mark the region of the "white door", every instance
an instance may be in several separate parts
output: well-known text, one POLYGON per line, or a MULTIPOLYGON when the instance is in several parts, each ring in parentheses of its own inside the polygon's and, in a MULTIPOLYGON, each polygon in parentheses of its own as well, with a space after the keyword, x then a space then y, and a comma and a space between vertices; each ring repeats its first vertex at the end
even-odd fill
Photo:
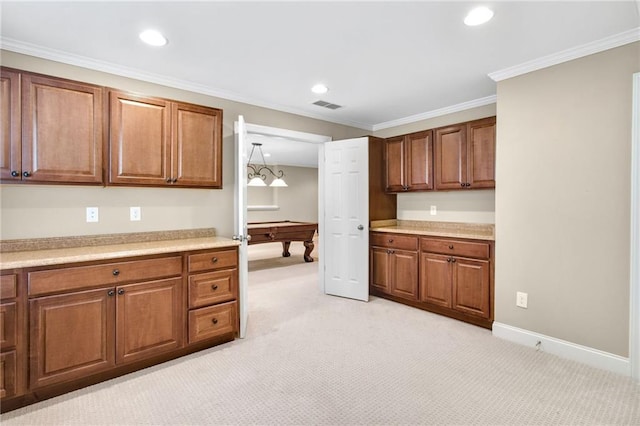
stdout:
POLYGON ((321 206, 321 237, 320 244, 322 252, 320 267, 324 269, 320 276, 324 284, 324 292, 328 294, 367 301, 369 294, 368 271, 369 200, 368 193, 368 138, 359 138, 325 143, 323 147, 324 159, 321 163, 321 182, 324 199, 321 206))
POLYGON ((246 166, 247 158, 247 131, 243 116, 240 115, 235 125, 235 151, 236 165, 235 194, 234 205, 235 209, 234 230, 234 239, 240 240, 239 253, 239 263, 238 267, 239 279, 239 305, 240 327, 239 333, 240 338, 244 338, 246 334, 248 315, 248 260, 247 253, 248 249, 247 230, 247 170, 246 166))

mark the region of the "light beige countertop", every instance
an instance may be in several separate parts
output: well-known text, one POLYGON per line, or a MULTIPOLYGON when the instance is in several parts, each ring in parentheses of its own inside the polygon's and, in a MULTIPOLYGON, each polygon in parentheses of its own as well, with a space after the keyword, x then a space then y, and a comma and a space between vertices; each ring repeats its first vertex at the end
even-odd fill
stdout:
POLYGON ((228 238, 215 236, 215 232, 190 232, 170 231, 162 233, 116 234, 107 236, 85 237, 78 237, 25 240, 15 240, 3 242, 3 251, 0 255, 0 269, 11 269, 46 266, 80 262, 115 259, 130 257, 238 246, 238 242, 228 238), (21 247, 27 247, 27 250, 20 250, 21 247), (106 241, 110 244, 100 244, 106 241), (28 249, 35 246, 37 249, 28 249))
POLYGON ((484 224, 449 222, 413 221, 391 219, 393 220, 372 221, 370 230, 373 231, 398 233, 418 235, 458 238, 484 240, 495 241, 494 224, 484 224))

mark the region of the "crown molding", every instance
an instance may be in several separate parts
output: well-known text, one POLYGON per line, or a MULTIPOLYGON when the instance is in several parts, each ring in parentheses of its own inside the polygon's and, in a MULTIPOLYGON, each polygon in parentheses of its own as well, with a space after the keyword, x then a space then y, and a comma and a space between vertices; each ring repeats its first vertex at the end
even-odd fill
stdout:
POLYGON ((589 43, 565 50, 514 66, 487 74, 492 79, 497 82, 531 72, 600 52, 634 42, 640 41, 640 26, 636 28, 611 36, 589 43))
POLYGON ((419 121, 437 117, 473 108, 492 104, 497 102, 497 95, 491 95, 486 97, 481 98, 426 112, 406 117, 399 119, 381 123, 374 125, 372 130, 375 131, 413 123, 419 121))
POLYGON ((297 109, 273 103, 204 85, 165 76, 90 58, 83 56, 3 37, 0 37, 0 49, 89 69, 179 89, 224 99, 279 111, 366 130, 372 131, 372 125, 349 120, 343 120, 318 114, 311 113, 297 109))

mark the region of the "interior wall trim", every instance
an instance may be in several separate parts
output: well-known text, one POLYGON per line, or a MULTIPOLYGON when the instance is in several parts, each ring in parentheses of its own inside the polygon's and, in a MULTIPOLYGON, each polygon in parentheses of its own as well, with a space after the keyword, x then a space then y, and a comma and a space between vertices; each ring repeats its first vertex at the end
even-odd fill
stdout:
POLYGON ((636 381, 640 382, 640 72, 633 74, 632 117, 632 141, 631 164, 631 236, 630 259, 630 345, 631 374, 636 381))
POLYGON ((497 82, 531 72, 600 52, 638 41, 640 41, 640 26, 633 29, 614 35, 589 43, 565 50, 517 65, 493 72, 488 74, 490 78, 497 82))
POLYGON ((493 336, 500 338, 529 347, 533 350, 537 350, 537 343, 540 342, 540 350, 555 355, 591 366, 627 376, 631 376, 631 366, 629 358, 622 357, 617 355, 595 349, 552 337, 497 322, 494 322, 492 330, 493 336))

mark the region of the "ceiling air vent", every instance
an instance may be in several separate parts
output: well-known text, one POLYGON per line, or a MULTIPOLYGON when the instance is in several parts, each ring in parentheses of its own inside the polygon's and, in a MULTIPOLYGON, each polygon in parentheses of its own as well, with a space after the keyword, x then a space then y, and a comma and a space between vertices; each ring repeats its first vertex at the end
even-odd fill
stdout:
POLYGON ((335 110, 343 107, 340 105, 335 104, 327 102, 320 100, 317 101, 312 104, 319 106, 333 110, 335 110))

